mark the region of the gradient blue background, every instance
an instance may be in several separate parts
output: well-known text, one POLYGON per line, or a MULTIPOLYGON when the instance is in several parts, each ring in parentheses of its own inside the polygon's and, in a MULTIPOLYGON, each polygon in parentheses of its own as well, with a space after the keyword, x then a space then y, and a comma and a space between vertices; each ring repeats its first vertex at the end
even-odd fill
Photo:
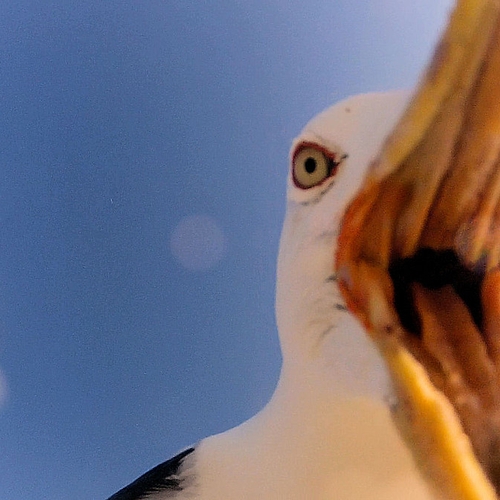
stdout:
POLYGON ((283 214, 288 149, 292 139, 313 115, 340 98, 364 91, 412 87, 445 21, 451 1, 423 0, 254 1, 64 0, 3 0, 0 4, 0 375, 0 488, 1 500, 101 500, 184 446, 236 424, 261 409, 271 394, 279 374, 280 356, 274 317, 275 262, 283 214), (210 215, 224 234, 226 248, 218 261, 206 271, 189 271, 173 256, 169 246, 172 233, 183 217, 198 214, 210 215))

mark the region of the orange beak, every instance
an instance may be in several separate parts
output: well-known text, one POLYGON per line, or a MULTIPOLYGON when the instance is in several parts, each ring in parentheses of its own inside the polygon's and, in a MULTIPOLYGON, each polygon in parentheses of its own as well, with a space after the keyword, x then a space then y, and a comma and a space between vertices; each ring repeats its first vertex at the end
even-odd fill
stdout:
POLYGON ((399 402, 394 409, 395 418, 424 472, 445 498, 487 500, 500 498, 500 29, 500 2, 491 0, 458 0, 447 29, 437 47, 432 60, 408 107, 372 165, 362 188, 347 210, 343 220, 336 259, 336 265, 341 287, 349 308, 362 322, 382 353, 392 377, 399 402))

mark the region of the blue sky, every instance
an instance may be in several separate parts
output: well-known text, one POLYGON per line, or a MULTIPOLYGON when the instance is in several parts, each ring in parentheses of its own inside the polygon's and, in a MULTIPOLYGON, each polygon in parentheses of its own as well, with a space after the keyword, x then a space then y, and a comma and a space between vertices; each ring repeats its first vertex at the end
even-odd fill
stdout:
POLYGON ((65 500, 102 499, 184 446, 243 421, 261 408, 271 395, 279 373, 280 356, 274 317, 275 262, 283 211, 288 149, 292 139, 312 116, 340 98, 363 91, 412 88, 446 17, 451 1, 425 0, 249 1, 16 0, 0 2, 0 498, 4 500, 65 500))

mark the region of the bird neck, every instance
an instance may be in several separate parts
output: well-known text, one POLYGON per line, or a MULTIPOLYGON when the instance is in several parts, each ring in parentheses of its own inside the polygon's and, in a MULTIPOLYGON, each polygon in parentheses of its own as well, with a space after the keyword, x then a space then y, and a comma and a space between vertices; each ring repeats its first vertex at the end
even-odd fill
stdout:
POLYGON ((276 391, 268 407, 257 418, 257 432, 264 437, 266 445, 271 445, 280 456, 293 456, 294 460, 289 461, 290 472, 304 474, 304 468, 311 469, 306 472, 316 475, 316 482, 328 491, 332 480, 338 481, 340 470, 344 475, 350 470, 360 472, 366 469, 366 473, 373 473, 373 463, 381 465, 379 473, 386 467, 380 463, 381 456, 391 448, 391 441, 387 436, 399 441, 388 411, 382 402, 360 397, 350 397, 329 391, 317 381, 314 373, 309 376, 305 370, 299 375, 295 369, 291 375, 284 370, 276 391))
POLYGON ((208 476, 215 477, 229 489, 233 483, 238 490, 225 489, 216 493, 227 498, 271 500, 286 498, 290 500, 309 498, 317 500, 348 498, 395 498, 422 499, 431 497, 407 495, 405 490, 408 485, 418 492, 423 491, 422 481, 415 470, 409 454, 398 437, 387 410, 382 403, 361 398, 334 398, 304 378, 296 380, 284 370, 276 391, 268 406, 252 419, 238 427, 202 443, 201 453, 214 462, 208 466, 208 476), (398 489, 398 496, 391 496, 387 490, 398 485, 401 480, 407 486, 398 489), (380 496, 365 496, 372 493, 380 488, 380 496), (247 491, 249 496, 240 496, 247 491))

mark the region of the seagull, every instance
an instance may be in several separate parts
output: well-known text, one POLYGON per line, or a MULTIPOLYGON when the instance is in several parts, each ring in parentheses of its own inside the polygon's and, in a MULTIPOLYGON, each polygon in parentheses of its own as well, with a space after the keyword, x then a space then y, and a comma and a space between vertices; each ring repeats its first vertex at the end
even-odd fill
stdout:
POLYGON ((271 400, 257 415, 233 429, 204 439, 157 466, 111 496, 109 500, 169 499, 182 500, 433 500, 497 500, 500 489, 500 359, 500 220, 500 95, 500 4, 493 0, 458 0, 435 54, 415 91, 362 94, 343 100, 312 119, 292 143, 287 184, 287 209, 280 244, 277 269, 276 315, 283 359, 279 381, 271 400))
POLYGON ((375 498, 419 500, 429 497, 407 450, 395 430, 383 399, 386 377, 382 364, 362 328, 348 311, 339 290, 333 268, 333 259, 340 221, 347 202, 361 186, 362 172, 352 176, 350 169, 366 168, 404 108, 408 97, 406 93, 356 96, 332 107, 312 120, 293 143, 288 184, 288 206, 279 252, 277 278, 277 320, 283 354, 283 364, 277 389, 268 405, 256 416, 234 429, 206 439, 152 470, 113 496, 110 500, 172 498, 178 499, 199 498, 205 500, 269 500, 365 498, 377 491, 375 498), (373 118, 362 131, 359 127, 361 118, 368 116, 373 118), (355 149, 360 134, 365 140, 365 148, 355 149), (379 380, 371 378, 375 371, 379 380))

